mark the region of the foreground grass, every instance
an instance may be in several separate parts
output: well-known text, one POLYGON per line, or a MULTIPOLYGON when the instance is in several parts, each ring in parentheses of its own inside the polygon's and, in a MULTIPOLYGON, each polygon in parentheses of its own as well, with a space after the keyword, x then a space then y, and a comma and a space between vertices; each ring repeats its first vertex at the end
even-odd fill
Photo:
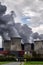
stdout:
POLYGON ((24 62, 24 65, 43 65, 43 61, 30 61, 28 62, 24 62))
POLYGON ((8 62, 0 62, 0 65, 10 63, 8 62))

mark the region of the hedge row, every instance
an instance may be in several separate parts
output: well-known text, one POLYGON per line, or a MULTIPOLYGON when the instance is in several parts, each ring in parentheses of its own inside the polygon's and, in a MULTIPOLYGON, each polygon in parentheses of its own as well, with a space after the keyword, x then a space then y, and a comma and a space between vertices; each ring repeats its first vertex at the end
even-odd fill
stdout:
POLYGON ((0 56, 0 61, 16 61, 16 58, 10 57, 8 57, 0 56))

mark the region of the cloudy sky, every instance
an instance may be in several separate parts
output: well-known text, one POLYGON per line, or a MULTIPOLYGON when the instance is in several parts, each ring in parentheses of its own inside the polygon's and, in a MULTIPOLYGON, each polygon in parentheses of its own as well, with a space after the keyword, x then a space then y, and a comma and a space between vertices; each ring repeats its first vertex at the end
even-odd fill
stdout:
POLYGON ((1 1, 3 5, 4 3, 7 7, 7 13, 8 13, 12 10, 14 10, 16 14, 15 22, 25 23, 29 25, 28 26, 32 28, 33 32, 38 32, 39 34, 43 34, 43 0, 0 0, 0 3, 1 1))

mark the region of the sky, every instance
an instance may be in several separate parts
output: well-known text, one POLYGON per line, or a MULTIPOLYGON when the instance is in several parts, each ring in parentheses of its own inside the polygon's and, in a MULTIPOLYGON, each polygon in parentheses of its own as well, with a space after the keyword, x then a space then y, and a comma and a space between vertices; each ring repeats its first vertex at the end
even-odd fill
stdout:
POLYGON ((7 7, 7 12, 5 13, 8 13, 12 10, 14 10, 16 14, 16 17, 14 19, 16 23, 21 22, 19 23, 25 24, 25 23, 30 27, 31 27, 33 32, 38 32, 39 34, 43 34, 43 0, 0 0, 0 3, 1 1, 3 5, 4 3, 7 7))

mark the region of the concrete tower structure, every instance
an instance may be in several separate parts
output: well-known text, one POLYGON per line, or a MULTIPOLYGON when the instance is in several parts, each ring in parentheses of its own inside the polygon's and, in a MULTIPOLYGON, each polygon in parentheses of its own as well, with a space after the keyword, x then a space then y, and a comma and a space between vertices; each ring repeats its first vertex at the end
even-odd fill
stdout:
POLYGON ((18 33, 16 29, 14 27, 15 32, 14 35, 11 35, 11 44, 12 42, 11 46, 11 50, 14 51, 21 51, 21 38, 18 33))
POLYGON ((10 51, 11 47, 11 40, 7 32, 4 32, 3 35, 3 45, 2 46, 5 51, 10 51))

